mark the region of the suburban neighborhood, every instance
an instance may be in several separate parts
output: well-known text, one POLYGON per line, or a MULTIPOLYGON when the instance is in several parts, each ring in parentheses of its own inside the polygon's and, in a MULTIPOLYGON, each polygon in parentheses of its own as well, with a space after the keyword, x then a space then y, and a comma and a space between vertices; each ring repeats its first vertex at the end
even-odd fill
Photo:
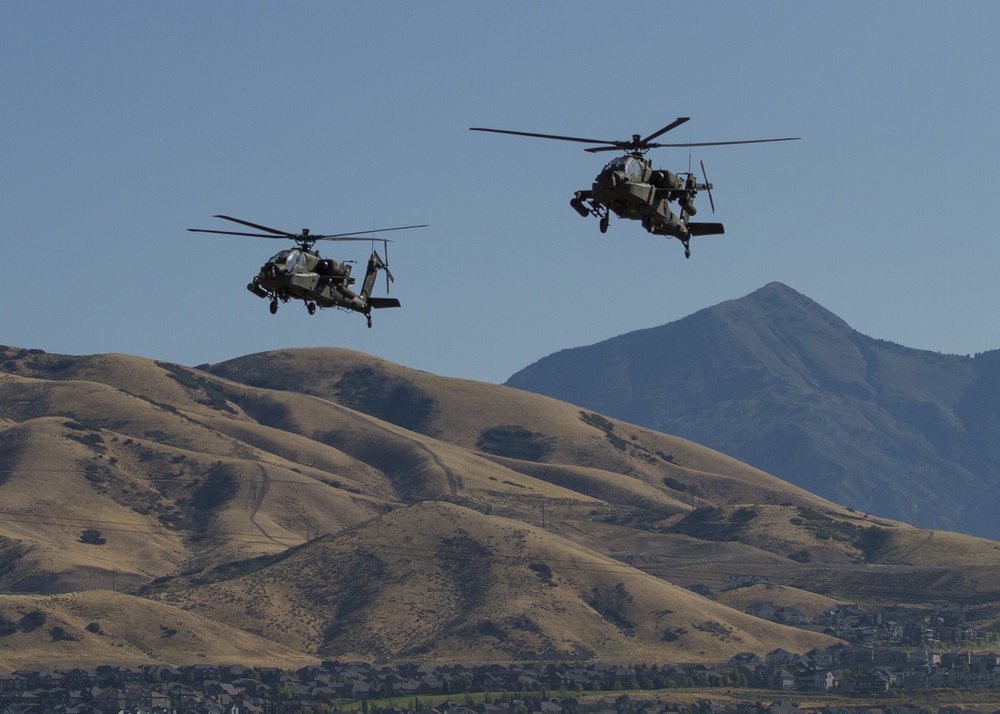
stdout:
MULTIPOLYGON (((749 614, 781 624, 818 631, 850 643, 893 645, 939 649, 952 646, 974 643, 979 647, 995 640, 997 634, 984 628, 995 620, 999 614, 993 608, 971 607, 958 603, 947 603, 932 610, 897 606, 867 611, 854 604, 843 604, 809 618, 791 607, 779 607, 765 600, 750 605, 744 610, 749 614)), ((743 586, 739 582, 730 580, 730 590, 743 586)))
MULTIPOLYGON (((63 669, 49 672, 22 670, 0 676, 0 714, 327 714, 334 711, 388 714, 555 714, 559 712, 613 714, 672 712, 691 714, 795 714, 801 711, 788 697, 827 693, 892 702, 900 695, 930 690, 997 690, 1000 697, 1000 656, 990 650, 930 647, 932 643, 988 637, 967 624, 985 613, 952 604, 930 613, 901 608, 867 613, 855 605, 843 605, 807 622, 786 609, 758 603, 748 609, 758 616, 795 625, 829 629, 844 641, 827 648, 797 654, 780 648, 764 654, 742 653, 721 664, 613 664, 558 662, 527 664, 460 665, 384 664, 329 661, 292 671, 270 668, 203 664, 179 667, 155 665, 63 669), (671 703, 671 693, 696 689, 752 693, 755 706, 719 704, 708 696, 691 706, 671 703), (425 698, 437 698, 433 707, 425 698)), ((892 705, 873 710, 869 705, 820 710, 828 714, 844 714, 849 711, 890 714, 929 714, 940 710, 892 705)))

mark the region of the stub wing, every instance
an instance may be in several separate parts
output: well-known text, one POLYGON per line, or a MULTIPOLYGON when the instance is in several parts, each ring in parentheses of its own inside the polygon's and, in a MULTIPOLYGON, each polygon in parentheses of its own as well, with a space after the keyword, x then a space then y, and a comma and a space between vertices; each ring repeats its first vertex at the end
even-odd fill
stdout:
POLYGON ((724 234, 724 226, 720 223, 712 223, 710 222, 702 223, 691 222, 686 225, 692 236, 715 235, 719 235, 724 234))

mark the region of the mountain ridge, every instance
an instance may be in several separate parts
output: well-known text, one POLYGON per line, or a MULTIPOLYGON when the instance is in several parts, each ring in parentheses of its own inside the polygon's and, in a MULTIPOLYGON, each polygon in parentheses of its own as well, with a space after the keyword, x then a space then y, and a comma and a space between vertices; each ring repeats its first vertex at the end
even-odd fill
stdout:
POLYGON ((775 281, 742 298, 706 308, 680 320, 545 357, 513 375, 504 384, 555 397, 620 419, 701 442, 846 506, 921 525, 998 538, 1000 528, 980 504, 1000 479, 1000 453, 996 450, 999 370, 992 352, 971 358, 915 350, 863 335, 816 302, 775 281))

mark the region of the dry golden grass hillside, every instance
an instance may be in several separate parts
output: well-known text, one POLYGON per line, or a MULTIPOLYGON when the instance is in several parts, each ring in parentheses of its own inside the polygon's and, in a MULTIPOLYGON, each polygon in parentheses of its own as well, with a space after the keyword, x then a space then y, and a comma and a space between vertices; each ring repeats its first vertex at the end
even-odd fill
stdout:
POLYGON ((29 631, 17 624, 0 638, 0 653, 23 651, 34 661, 149 661, 184 663, 221 658, 257 662, 270 643, 276 658, 347 658, 475 661, 556 658, 714 661, 738 651, 816 646, 823 638, 748 617, 737 595, 713 601, 683 589, 696 583, 722 593, 732 575, 763 575, 789 603, 929 601, 955 597, 997 601, 1000 554, 994 542, 919 529, 849 511, 699 445, 515 389, 430 375, 341 349, 291 350, 261 354, 197 369, 120 355, 68 356, 0 347, 0 587, 11 598, 27 598, 55 624, 29 631), (165 623, 166 631, 215 633, 204 639, 160 636, 129 623, 161 620, 197 616, 184 628, 165 623), (88 602, 102 617, 69 610, 67 602, 88 602), (66 640, 50 637, 53 626, 80 637, 66 640), (100 637, 85 628, 97 622, 100 637))
POLYGON ((104 664, 164 663, 168 664, 225 663, 266 666, 299 667, 317 661, 302 653, 202 616, 145 599, 110 591, 92 590, 54 596, 22 595, 0 595, 0 625, 16 630, 0 638, 0 670, 68 668, 104 664))
POLYGON ((767 651, 779 646, 808 648, 833 643, 827 638, 768 623, 706 599, 537 527, 441 502, 404 507, 344 533, 314 540, 278 560, 264 559, 243 572, 227 568, 178 579, 149 590, 152 597, 226 623, 245 625, 247 611, 257 615, 256 633, 318 656, 387 660, 395 658, 481 662, 562 658, 577 659, 680 661, 718 660, 746 650, 767 651))

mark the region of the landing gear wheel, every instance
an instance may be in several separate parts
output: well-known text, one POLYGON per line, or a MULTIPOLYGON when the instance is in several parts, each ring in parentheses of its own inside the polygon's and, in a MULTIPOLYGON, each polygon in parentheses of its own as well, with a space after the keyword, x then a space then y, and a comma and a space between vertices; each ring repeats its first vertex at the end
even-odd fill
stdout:
POLYGON ((314 315, 316 312, 317 307, 315 303, 314 302, 310 302, 308 303, 307 304, 307 310, 310 315, 314 315))
POLYGON ((366 314, 367 321, 367 325, 369 329, 372 327, 372 318, 370 314, 366 314))
POLYGON ((691 252, 689 247, 687 243, 684 244, 685 250, 685 258, 689 259, 691 255, 691 252))
POLYGON ((278 310, 278 301, 275 299, 270 302, 269 308, 271 315, 275 314, 278 310))
POLYGON ((599 225, 601 234, 603 234, 607 232, 609 225, 609 216, 605 216, 600 219, 600 223, 599 225))

